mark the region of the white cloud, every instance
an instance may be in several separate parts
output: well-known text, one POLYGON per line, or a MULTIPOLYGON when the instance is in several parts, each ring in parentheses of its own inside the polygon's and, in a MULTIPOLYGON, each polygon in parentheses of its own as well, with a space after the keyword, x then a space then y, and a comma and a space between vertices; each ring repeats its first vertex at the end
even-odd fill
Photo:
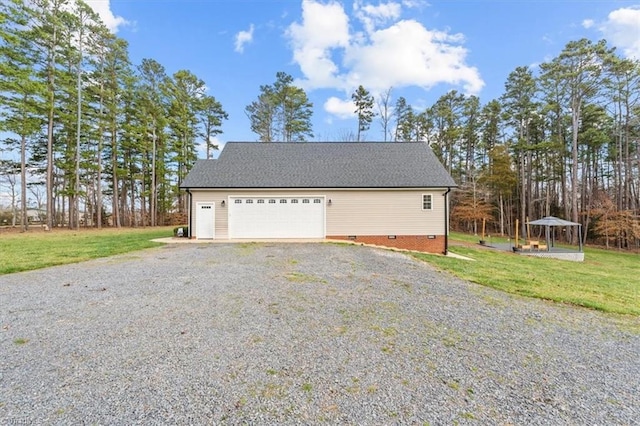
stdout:
POLYGON ((293 50, 294 61, 298 64, 311 86, 320 87, 331 87, 337 84, 336 76, 338 68, 331 58, 331 50, 341 48, 348 48, 350 39, 349 26, 349 20, 342 6, 334 1, 324 4, 319 3, 313 0, 302 0, 302 24, 295 23, 291 24, 286 33, 290 39, 293 50))
POLYGON ((381 3, 376 6, 364 3, 360 0, 356 0, 354 3, 354 11, 356 16, 363 24, 367 33, 373 32, 376 28, 400 17, 401 11, 401 4, 393 2, 381 3))
POLYGON ((594 20, 590 19, 585 19, 584 21, 583 19, 582 26, 587 29, 588 29, 594 26, 595 22, 594 20))
POLYGON ((606 39, 613 45, 621 49, 628 58, 640 59, 640 8, 621 8, 611 12, 608 16, 608 19, 600 25, 598 29, 602 32, 606 39))
POLYGON ((355 116, 355 106, 352 100, 343 100, 336 97, 331 97, 325 102, 324 107, 325 111, 339 118, 343 119, 347 119, 351 118, 355 116))
POLYGON ((235 39, 235 51, 243 54, 245 44, 253 42, 254 26, 252 23, 248 31, 241 31, 236 34, 235 39))
POLYGON ((429 6, 429 3, 423 0, 402 0, 402 5, 408 8, 416 8, 429 6))
POLYGON ((363 85, 370 90, 378 91, 389 87, 420 86, 427 89, 440 83, 463 86, 466 92, 474 94, 478 93, 484 85, 477 69, 464 64, 468 50, 458 45, 463 39, 462 35, 443 32, 435 30, 431 31, 416 21, 406 20, 372 34, 368 44, 351 48, 345 58, 345 62, 350 68, 349 79, 363 85))
POLYGON ((131 23, 121 16, 115 16, 110 7, 110 0, 84 0, 100 17, 103 22, 106 26, 111 32, 116 33, 120 26, 125 26, 131 23))
MULTIPOLYGON (((349 19, 342 5, 334 1, 324 5, 317 0, 303 0, 302 5, 303 10, 302 21, 291 24, 286 34, 291 41, 294 62, 299 65, 304 77, 299 83, 307 90, 323 88, 338 89, 350 94, 360 83, 372 93, 382 92, 390 87, 395 88, 417 86, 427 89, 441 83, 462 87, 467 93, 476 94, 485 86, 478 70, 466 63, 468 51, 462 45, 465 36, 445 31, 431 30, 415 20, 398 20, 401 14, 400 2, 388 2, 373 7, 358 0, 354 6, 354 15, 365 26, 365 33, 351 30, 349 19)), ((337 112, 342 111, 336 98, 325 103, 325 109, 332 108, 337 112)))
POLYGON ((389 2, 387 3, 382 3, 376 6, 368 4, 362 6, 363 11, 368 15, 374 18, 382 20, 395 19, 399 18, 401 10, 401 4, 393 2, 389 2))

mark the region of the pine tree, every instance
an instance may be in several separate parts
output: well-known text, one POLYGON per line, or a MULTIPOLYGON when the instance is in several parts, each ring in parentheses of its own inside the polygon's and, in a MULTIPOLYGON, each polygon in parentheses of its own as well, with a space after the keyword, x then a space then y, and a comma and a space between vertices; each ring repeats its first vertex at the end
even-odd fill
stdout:
POLYGON ((501 134, 501 120, 502 106, 499 101, 494 99, 488 103, 482 108, 481 115, 482 128, 481 137, 481 163, 486 164, 488 161, 488 152, 492 150, 499 142, 501 134))
POLYGON ((5 140, 6 144, 19 146, 20 154, 21 197, 20 220, 21 228, 23 232, 28 229, 27 208, 27 143, 36 136, 41 129, 42 99, 45 87, 36 77, 37 54, 29 37, 29 33, 26 29, 32 17, 32 11, 22 2, 16 1, 0 4, 0 15, 5 18, 0 23, 0 102, 2 106, 0 113, 0 130, 16 135, 18 140, 10 137, 5 140))
POLYGON ((95 141, 95 152, 91 157, 90 164, 95 173, 93 180, 93 195, 94 211, 92 218, 95 225, 99 230, 101 228, 104 220, 103 213, 104 208, 103 193, 103 151, 107 136, 106 132, 109 126, 106 110, 107 94, 107 81, 108 75, 106 69, 107 56, 109 49, 115 38, 105 26, 97 24, 95 28, 94 37, 94 42, 90 47, 90 51, 93 64, 93 71, 90 80, 96 82, 89 87, 89 92, 92 98, 92 102, 95 107, 95 131, 94 135, 95 141))
POLYGON ((464 157, 463 175, 466 180, 471 180, 475 178, 476 162, 477 151, 479 143, 480 125, 480 101, 478 97, 474 96, 468 96, 464 101, 462 115, 463 113, 463 127, 462 134, 464 142, 464 146, 462 150, 464 157))
POLYGON ((640 60, 622 59, 614 55, 606 55, 606 73, 604 81, 604 88, 607 99, 613 100, 608 105, 609 113, 614 120, 614 126, 613 133, 615 141, 615 152, 618 154, 614 160, 615 168, 616 206, 621 210, 629 209, 635 210, 640 217, 640 186, 639 179, 634 178, 634 170, 633 151, 637 151, 635 164, 636 176, 640 175, 640 144, 638 137, 638 126, 634 124, 634 120, 637 124, 640 113, 640 60))
POLYGON ((61 48, 61 37, 63 22, 64 8, 68 5, 68 0, 34 0, 30 2, 33 11, 31 23, 31 31, 30 38, 39 50, 39 57, 41 61, 40 72, 47 85, 46 94, 47 121, 46 160, 47 224, 50 229, 56 221, 54 215, 55 211, 54 206, 55 201, 54 192, 54 129, 56 118, 56 100, 59 89, 57 78, 59 74, 58 65, 58 58, 61 48))
POLYGON ((435 145, 434 151, 439 156, 445 167, 455 178, 460 178, 461 166, 460 162, 456 163, 461 151, 460 143, 462 132, 462 118, 465 99, 464 95, 452 90, 439 98, 430 110, 430 114, 434 123, 434 130, 435 134, 433 147, 435 145))
POLYGON ((531 175, 526 172, 531 166, 530 134, 529 130, 538 106, 535 101, 535 97, 537 90, 537 84, 532 72, 528 67, 517 67, 508 77, 505 86, 505 92, 501 98, 508 123, 517 131, 517 141, 514 148, 518 157, 520 189, 520 219, 522 236, 526 231, 526 219, 531 213, 531 175))
POLYGON ((124 80, 126 75, 131 75, 130 64, 127 51, 127 42, 121 39, 114 38, 110 41, 107 51, 105 63, 105 81, 104 106, 107 123, 106 135, 107 141, 104 152, 107 162, 105 169, 110 178, 111 190, 111 206, 113 227, 122 227, 121 212, 119 205, 120 196, 120 176, 125 174, 120 162, 121 157, 119 139, 123 113, 124 80))
POLYGON ((277 138, 276 133, 275 124, 277 108, 272 86, 263 86, 259 86, 261 92, 256 101, 245 107, 245 112, 250 121, 251 130, 258 135, 259 142, 275 142, 277 138))
POLYGON ((195 142, 198 131, 198 113, 200 100, 204 95, 205 85, 203 81, 187 70, 179 70, 164 84, 165 92, 168 98, 168 125, 171 131, 170 148, 172 152, 172 160, 176 166, 177 179, 176 194, 178 198, 178 209, 181 214, 186 211, 186 197, 179 194, 179 187, 197 158, 195 142))
MULTIPOLYGON (((11 150, 21 152, 23 174, 21 182, 10 175, 16 189, 22 184, 22 222, 26 227, 27 169, 29 159, 37 176, 39 168, 46 169, 47 220, 49 227, 63 223, 76 229, 82 222, 80 205, 84 205, 86 223, 92 222, 101 228, 104 214, 111 209, 114 227, 162 222, 178 197, 180 210, 184 211, 184 197, 179 194, 178 186, 196 157, 196 138, 204 137, 209 143, 221 130, 221 122, 228 117, 214 96, 204 96, 204 82, 185 70, 178 73, 169 82, 160 63, 143 63, 139 77, 134 74, 129 61, 126 42, 112 35, 92 9, 80 0, 7 0, 0 4, 0 129, 11 150), (109 196, 111 208, 103 206, 109 196), (152 215, 148 221, 147 204, 152 215)), ((295 102, 287 98, 277 117, 284 123, 295 102)))
POLYGON ((401 142, 410 141, 412 130, 414 126, 414 117, 413 108, 407 102, 405 98, 401 96, 396 101, 393 114, 396 120, 395 125, 394 141, 401 142))
MULTIPOLYGON (((559 79, 563 81, 563 88, 562 92, 566 106, 571 115, 571 133, 572 137, 571 150, 571 220, 577 223, 579 219, 578 196, 578 138, 579 126, 583 107, 591 99, 597 96, 601 90, 603 81, 601 76, 606 57, 613 53, 607 49, 604 39, 594 45, 589 39, 580 39, 582 40, 569 42, 558 57, 547 63, 541 65, 542 78, 551 79, 559 79)), ((576 236, 572 234, 572 242, 576 243, 576 236)))
POLYGON ((362 133, 368 130, 375 114, 373 110, 374 104, 374 98, 361 84, 356 91, 351 95, 355 108, 354 112, 357 116, 358 122, 357 137, 356 141, 360 143, 361 139, 362 133))
POLYGON ((313 137, 311 118, 313 104, 309 101, 305 91, 293 85, 293 77, 283 72, 278 72, 276 76, 276 82, 272 85, 261 86, 259 98, 246 107, 245 111, 250 121, 252 131, 258 135, 260 142, 272 142, 278 140, 285 142, 305 141, 307 137, 313 137))
MULTIPOLYGON (((165 206, 166 183, 164 178, 166 174, 165 163, 165 154, 166 136, 165 132, 166 122, 165 106, 166 100, 163 92, 163 88, 167 81, 167 77, 164 67, 156 61, 151 59, 143 59, 138 68, 141 86, 140 95, 140 103, 142 119, 146 124, 146 129, 145 133, 151 146, 150 153, 150 165, 151 173, 149 183, 149 199, 150 226, 156 226, 158 222, 158 209, 159 205, 158 198, 159 188, 162 188, 161 206, 165 206)), ((164 217, 164 207, 161 213, 164 217)))
POLYGON ((211 149, 218 149, 218 147, 213 144, 212 139, 222 133, 222 120, 228 119, 228 114, 223 109, 221 103, 217 101, 215 97, 211 96, 204 96, 200 101, 199 109, 198 113, 202 128, 201 136, 203 137, 206 148, 206 158, 211 159, 211 149))

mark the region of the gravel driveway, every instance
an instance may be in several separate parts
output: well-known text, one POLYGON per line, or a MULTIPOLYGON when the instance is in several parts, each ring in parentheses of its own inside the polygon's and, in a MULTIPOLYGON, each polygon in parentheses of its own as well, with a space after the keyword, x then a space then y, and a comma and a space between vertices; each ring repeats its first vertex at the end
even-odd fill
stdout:
POLYGON ((584 309, 509 295, 450 277, 403 254, 365 247, 327 244, 261 244, 175 245, 77 264, 0 277, 0 424, 315 424, 319 423, 386 424, 636 424, 640 423, 640 334, 625 320, 584 309))

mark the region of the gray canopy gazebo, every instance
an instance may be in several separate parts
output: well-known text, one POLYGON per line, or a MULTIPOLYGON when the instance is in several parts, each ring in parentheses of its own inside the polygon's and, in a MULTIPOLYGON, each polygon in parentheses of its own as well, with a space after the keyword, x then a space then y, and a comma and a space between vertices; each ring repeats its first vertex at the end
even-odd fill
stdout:
POLYGON ((578 226, 578 232, 579 250, 581 253, 583 249, 582 244, 582 224, 565 220, 552 216, 548 216, 541 219, 536 220, 528 222, 529 225, 534 225, 545 226, 545 235, 548 247, 550 247, 554 244, 549 245, 550 235, 550 228, 554 227, 578 226))

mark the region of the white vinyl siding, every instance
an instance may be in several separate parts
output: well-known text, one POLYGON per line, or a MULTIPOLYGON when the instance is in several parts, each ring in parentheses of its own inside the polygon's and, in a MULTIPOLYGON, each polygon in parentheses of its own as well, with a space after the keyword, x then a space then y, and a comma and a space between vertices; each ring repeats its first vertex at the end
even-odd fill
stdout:
POLYGON ((422 209, 423 196, 426 192, 424 188, 413 190, 377 190, 361 189, 353 190, 345 189, 305 190, 296 189, 288 190, 273 189, 259 190, 192 190, 194 207, 197 201, 215 201, 215 235, 217 239, 229 239, 228 224, 228 207, 236 197, 249 197, 255 199, 254 206, 262 200, 266 204, 280 197, 295 198, 301 203, 313 204, 315 198, 324 197, 326 202, 322 204, 325 208, 325 236, 372 235, 444 235, 445 227, 445 199, 442 195, 447 189, 429 189, 432 199, 432 210, 426 211, 422 209), (226 207, 219 206, 222 200, 226 201, 226 207))
POLYGON ((331 205, 327 207, 327 235, 444 235, 444 196, 433 197, 432 211, 426 213, 421 206, 423 192, 406 190, 390 191, 350 191, 331 193, 327 193, 327 199, 331 199, 331 205))

